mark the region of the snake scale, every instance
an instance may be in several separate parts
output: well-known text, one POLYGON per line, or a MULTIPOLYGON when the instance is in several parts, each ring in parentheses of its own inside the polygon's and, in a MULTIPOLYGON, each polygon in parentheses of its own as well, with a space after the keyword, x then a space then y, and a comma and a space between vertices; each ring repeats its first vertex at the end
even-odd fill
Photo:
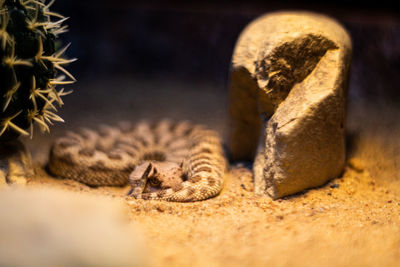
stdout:
POLYGON ((50 151, 48 170, 53 174, 60 177, 73 179, 91 186, 122 186, 130 183, 131 189, 128 194, 136 198, 161 200, 181 202, 187 202, 204 200, 218 195, 222 189, 227 164, 220 137, 216 132, 205 127, 185 121, 175 122, 168 120, 163 120, 153 123, 141 122, 135 125, 128 123, 121 123, 115 127, 107 126, 100 126, 98 130, 84 129, 78 132, 67 132, 66 135, 55 140, 50 151))

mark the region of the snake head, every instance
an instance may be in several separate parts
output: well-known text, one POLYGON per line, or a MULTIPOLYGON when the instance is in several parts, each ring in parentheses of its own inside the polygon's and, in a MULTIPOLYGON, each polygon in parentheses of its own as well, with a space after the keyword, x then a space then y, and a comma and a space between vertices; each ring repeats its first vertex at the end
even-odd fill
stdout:
POLYGON ((183 172, 181 166, 175 163, 169 162, 144 162, 136 167, 134 171, 130 174, 129 181, 132 188, 128 195, 132 195, 136 198, 140 198, 141 194, 147 193, 151 193, 163 191, 170 189, 176 191, 182 188, 183 176, 183 172))

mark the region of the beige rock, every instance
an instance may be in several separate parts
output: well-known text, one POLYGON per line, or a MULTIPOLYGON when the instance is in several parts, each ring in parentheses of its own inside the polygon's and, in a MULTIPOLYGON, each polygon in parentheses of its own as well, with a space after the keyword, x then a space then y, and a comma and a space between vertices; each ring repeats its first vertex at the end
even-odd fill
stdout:
POLYGON ((254 167, 255 173, 255 193, 266 192, 275 199, 299 192, 305 189, 322 185, 328 180, 341 174, 345 161, 345 116, 348 74, 351 56, 351 41, 346 31, 333 19, 317 14, 305 12, 277 12, 260 17, 246 27, 238 39, 233 56, 231 69, 229 110, 230 114, 230 131, 228 139, 228 146, 233 160, 248 160, 254 158, 260 135, 263 135, 262 149, 254 167))
POLYGON ((125 214, 124 205, 113 200, 102 197, 96 197, 47 188, 39 190, 18 187, 0 190, 0 266, 148 266, 143 241, 139 232, 129 222, 125 214))

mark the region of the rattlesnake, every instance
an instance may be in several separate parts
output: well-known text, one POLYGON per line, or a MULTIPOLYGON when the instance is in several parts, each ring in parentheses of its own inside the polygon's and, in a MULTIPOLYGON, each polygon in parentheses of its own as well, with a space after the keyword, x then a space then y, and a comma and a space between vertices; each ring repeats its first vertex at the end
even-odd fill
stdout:
POLYGON ((128 194, 136 198, 184 202, 205 200, 219 194, 223 186, 224 175, 227 165, 220 137, 216 132, 200 125, 192 124, 186 121, 180 122, 173 122, 169 120, 162 120, 155 123, 141 122, 136 125, 128 123, 120 123, 117 127, 102 126, 97 130, 83 129, 79 132, 69 132, 55 141, 50 151, 48 170, 56 176, 73 179, 91 186, 123 186, 129 182, 132 188, 128 194))

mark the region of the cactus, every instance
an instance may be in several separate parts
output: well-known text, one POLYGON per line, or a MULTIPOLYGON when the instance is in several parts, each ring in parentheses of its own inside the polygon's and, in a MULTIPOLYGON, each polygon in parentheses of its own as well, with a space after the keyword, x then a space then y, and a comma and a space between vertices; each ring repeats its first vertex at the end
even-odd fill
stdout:
POLYGON ((74 83, 75 79, 63 66, 76 60, 74 59, 64 59, 63 55, 69 45, 57 50, 58 44, 57 38, 59 34, 67 31, 67 26, 61 25, 67 18, 49 10, 55 0, 51 0, 48 4, 45 0, 0 0, 0 187, 5 184, 25 184, 28 178, 34 175, 30 154, 18 137, 22 135, 32 135, 33 125, 38 124, 45 131, 49 131, 49 125, 54 121, 63 121, 56 113, 57 107, 62 105, 62 97, 70 93, 63 89, 57 90, 55 86, 74 83), (30 133, 26 130, 30 129, 30 133))
POLYGON ((62 105, 62 96, 69 94, 63 89, 57 90, 55 86, 74 83, 75 79, 63 66, 76 60, 62 58, 69 45, 56 51, 58 43, 57 38, 59 34, 67 31, 67 27, 61 24, 67 19, 59 14, 48 10, 55 0, 48 3, 44 0, 0 0, 0 135, 0 141, 15 140, 18 136, 32 134, 33 124, 38 124, 42 130, 49 131, 49 125, 54 121, 64 121, 56 113, 57 107, 62 105), (26 130, 30 129, 30 133, 26 130))

